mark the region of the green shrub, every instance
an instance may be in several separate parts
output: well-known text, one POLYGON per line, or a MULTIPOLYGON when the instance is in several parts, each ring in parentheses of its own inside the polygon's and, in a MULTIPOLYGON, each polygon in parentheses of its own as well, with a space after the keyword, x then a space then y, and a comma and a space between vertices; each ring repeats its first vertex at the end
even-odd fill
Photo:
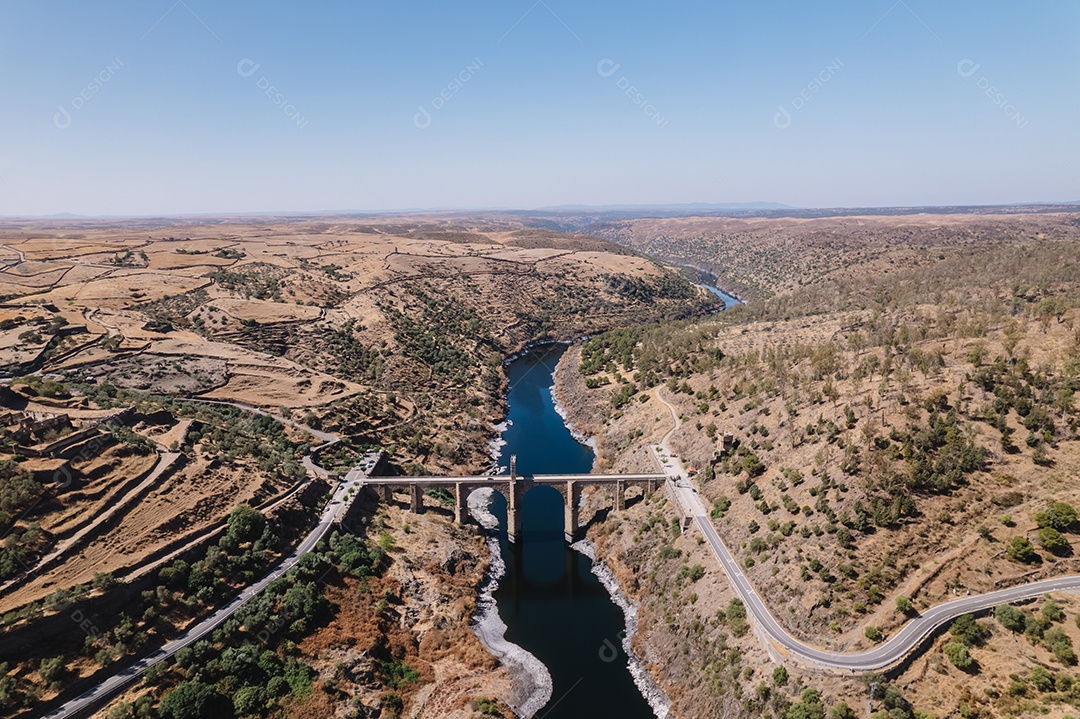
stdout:
POLYGON ((230 702, 212 686, 199 681, 183 681, 162 698, 158 711, 162 719, 214 719, 230 716, 230 702))
POLYGON ((970 654, 966 645, 959 641, 950 641, 944 645, 943 651, 955 667, 964 671, 968 671, 972 669, 974 665, 974 661, 970 654))
POLYGON ((1025 613, 1016 606, 1009 604, 995 606, 994 614, 995 618, 1002 626, 1011 631, 1019 633, 1025 630, 1025 613))
POLYGON ((1038 556, 1032 544, 1026 537, 1020 536, 1016 536, 1011 539, 1006 549, 1006 555, 1010 560, 1022 563, 1029 563, 1034 561, 1038 556))
POLYGON ((1055 687, 1054 676, 1046 669, 1040 665, 1035 665, 1031 671, 1031 683, 1041 692, 1046 692, 1053 691, 1055 687))
POLYGON ((1062 554, 1066 552, 1070 546, 1068 541, 1063 534, 1053 527, 1047 526, 1038 530, 1038 540, 1040 545, 1049 552, 1056 554, 1062 554))
POLYGON ((1043 639, 1043 643, 1054 655, 1057 660, 1064 665, 1070 666, 1076 664, 1077 658, 1070 639, 1063 630, 1056 628, 1045 632, 1043 639))
POLYGON ((985 635, 985 629, 979 625, 972 614, 964 614, 957 618, 952 624, 949 631, 954 640, 958 641, 967 646, 981 643, 985 635))
POLYGON ((1041 608, 1041 615, 1050 622, 1059 621, 1063 618, 1063 612, 1060 604, 1053 599, 1048 597, 1044 602, 1041 608))
POLYGON ((228 524, 227 537, 238 543, 253 542, 261 536, 266 526, 266 520, 262 513, 247 504, 241 504, 231 511, 228 517, 228 524))
POLYGON ((1047 509, 1037 513, 1034 518, 1039 528, 1052 528, 1059 531, 1068 531, 1076 524, 1078 517, 1076 509, 1066 502, 1052 502, 1047 509))

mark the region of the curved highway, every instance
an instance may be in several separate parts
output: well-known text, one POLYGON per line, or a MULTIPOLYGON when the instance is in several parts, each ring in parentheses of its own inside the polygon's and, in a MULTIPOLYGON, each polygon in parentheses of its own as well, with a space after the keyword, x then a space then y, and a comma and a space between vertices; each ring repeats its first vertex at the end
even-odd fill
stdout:
POLYGON ((673 454, 668 443, 671 436, 681 423, 674 407, 663 398, 658 387, 654 394, 671 412, 675 426, 663 437, 659 450, 654 445, 650 448, 659 464, 667 471, 675 497, 687 514, 692 517, 739 597, 745 604, 759 634, 783 650, 785 656, 806 665, 844 671, 870 671, 883 669, 896 663, 917 647, 936 629, 961 615, 988 609, 1000 604, 1036 597, 1048 592, 1080 589, 1080 576, 1066 576, 1048 579, 951 601, 937 605, 916 616, 886 641, 868 651, 857 653, 842 653, 827 651, 807 644, 791 636, 779 623, 743 573, 739 565, 713 527, 708 511, 693 485, 680 459, 673 454))

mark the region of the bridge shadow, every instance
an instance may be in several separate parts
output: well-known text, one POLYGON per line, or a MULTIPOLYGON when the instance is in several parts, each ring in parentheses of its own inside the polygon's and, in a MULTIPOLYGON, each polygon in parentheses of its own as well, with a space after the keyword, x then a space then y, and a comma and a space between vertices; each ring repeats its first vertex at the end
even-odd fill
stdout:
MULTIPOLYGON (((601 524, 608 520, 615 511, 610 502, 609 504, 596 510, 588 520, 581 523, 575 535, 575 540, 585 537, 590 529, 594 526, 601 524)), ((634 495, 626 497, 624 503, 625 509, 629 509, 645 500, 646 496, 644 492, 640 492, 634 495)))
POLYGON ((594 512, 588 521, 583 523, 578 529, 577 535, 583 536, 587 534, 590 528, 597 524, 601 524, 607 520, 613 511, 612 507, 605 507, 594 512))

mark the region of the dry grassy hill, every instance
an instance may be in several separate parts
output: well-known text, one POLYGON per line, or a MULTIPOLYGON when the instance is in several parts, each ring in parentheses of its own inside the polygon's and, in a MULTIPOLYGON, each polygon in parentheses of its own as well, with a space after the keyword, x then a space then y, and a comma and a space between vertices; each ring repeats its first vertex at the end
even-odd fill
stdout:
MULTIPOLYGON (((1080 419, 1074 394, 1080 387, 1080 245, 1074 217, 965 218, 966 229, 917 228, 906 218, 872 218, 877 234, 860 218, 829 220, 837 237, 829 272, 794 283, 822 249, 800 220, 790 231, 792 255, 772 254, 771 279, 749 277, 777 293, 720 316, 606 333, 587 342, 562 374, 566 394, 579 409, 578 423, 599 433, 605 463, 617 469, 647 467, 646 442, 656 442, 671 427, 667 411, 651 394, 657 390, 676 405, 685 422, 672 441, 688 463, 698 469, 703 493, 714 505, 714 524, 785 626, 805 641, 839 650, 863 649, 899 628, 908 612, 966 593, 982 592, 1040 577, 1080 571, 1073 554, 1080 544, 1076 522, 1046 518, 1054 501, 1080 507, 1080 419), (898 233, 911 233, 909 242, 897 249, 888 240, 898 233), (735 445, 724 451, 723 434, 732 433, 735 445)), ((1063 688, 1078 677, 1067 651, 1055 658, 1056 622, 1028 627, 1028 643, 991 621, 993 638, 966 641, 976 663, 962 671, 943 655, 940 641, 894 676, 916 707, 946 715, 1008 716, 1045 709, 1058 716, 1080 701, 1065 688, 1038 689, 1029 675, 1033 662, 1060 676, 1063 688)), ((691 592, 677 574, 680 558, 658 573, 645 570, 673 552, 665 515, 642 514, 629 542, 607 539, 614 561, 649 575, 640 590, 658 632, 646 647, 678 663, 728 634, 713 614, 722 605, 697 600, 712 594, 702 580, 691 592), (674 652, 659 651, 674 632, 674 652)), ((737 704, 749 715, 785 713, 798 692, 769 686, 737 704)), ((677 686, 687 717, 734 690, 730 681, 677 686)), ((867 696, 859 683, 801 675, 805 685, 823 687, 836 699, 867 696)), ((1078 632, 1069 625, 1061 642, 1071 644, 1078 632)), ((724 583, 714 570, 708 580, 724 583)))
POLYGON ((880 276, 917 267, 925 267, 949 257, 985 250, 989 245, 1022 240, 1039 241, 1075 238, 1078 219, 1075 213, 1019 214, 918 214, 891 216, 882 215, 811 218, 751 218, 695 217, 627 220, 589 226, 593 233, 649 255, 680 264, 699 267, 718 276, 722 284, 745 298, 764 298, 823 281, 850 280, 869 275, 880 276))

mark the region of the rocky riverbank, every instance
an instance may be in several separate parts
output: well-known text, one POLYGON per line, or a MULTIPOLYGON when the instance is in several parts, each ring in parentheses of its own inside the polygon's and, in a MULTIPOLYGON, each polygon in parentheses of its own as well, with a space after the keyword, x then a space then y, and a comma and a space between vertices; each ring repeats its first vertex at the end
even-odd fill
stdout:
MULTIPOLYGON (((628 502, 628 509, 590 528, 588 538, 602 571, 609 576, 603 583, 623 595, 633 611, 626 611, 629 629, 624 643, 635 678, 655 712, 658 706, 649 694, 652 686, 664 699, 663 709, 668 717, 746 716, 741 685, 761 667, 770 667, 769 657, 740 620, 728 621, 725 613, 733 596, 704 547, 690 534, 681 534, 674 525, 675 514, 662 491, 651 497, 628 502)), ((596 465, 607 471, 645 471, 654 469, 646 447, 656 441, 671 427, 666 409, 652 401, 627 405, 616 417, 608 400, 610 390, 588 390, 579 372, 580 350, 575 347, 566 353, 556 373, 556 389, 569 421, 577 428, 596 434, 599 451, 596 465)), ((585 517, 599 506, 581 512, 585 517)))
MULTIPOLYGON (((670 714, 671 700, 638 652, 643 647, 635 645, 639 637, 639 600, 626 592, 609 563, 609 558, 589 537, 571 546, 592 561, 592 571, 608 592, 613 602, 622 609, 627 625, 620 638, 623 651, 628 659, 628 667, 635 684, 659 719, 666 719, 670 714)), ((555 372, 555 385, 551 390, 556 409, 568 428, 578 440, 587 443, 597 454, 597 467, 601 462, 602 415, 594 401, 590 407, 588 395, 577 371, 580 360, 580 350, 574 347, 564 355, 555 372)), ((583 516, 599 508, 590 506, 583 516)), ((617 648, 611 646, 613 656, 618 654, 617 648)), ((583 502, 590 504, 591 497, 584 497, 583 502)))
POLYGON ((545 665, 531 653, 505 639, 507 626, 500 616, 494 595, 505 572, 505 563, 502 557, 498 537, 492 533, 498 527, 498 520, 488 511, 493 489, 482 489, 473 493, 468 500, 470 513, 488 533, 487 544, 490 560, 484 582, 478 593, 477 608, 472 623, 472 629, 481 643, 499 662, 510 677, 511 689, 505 700, 519 718, 530 719, 551 700, 552 692, 552 679, 545 665))

